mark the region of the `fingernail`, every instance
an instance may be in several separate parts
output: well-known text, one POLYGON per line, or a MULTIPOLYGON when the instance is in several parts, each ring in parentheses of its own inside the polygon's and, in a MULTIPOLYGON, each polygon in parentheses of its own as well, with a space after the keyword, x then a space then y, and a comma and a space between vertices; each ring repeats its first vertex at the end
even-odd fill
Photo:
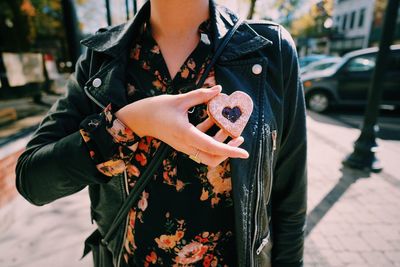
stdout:
POLYGON ((222 88, 222 86, 218 85, 215 86, 211 88, 212 91, 216 91, 221 92, 222 88))
POLYGON ((240 137, 237 138, 233 141, 235 145, 239 145, 243 143, 244 142, 244 138, 240 136, 240 137))

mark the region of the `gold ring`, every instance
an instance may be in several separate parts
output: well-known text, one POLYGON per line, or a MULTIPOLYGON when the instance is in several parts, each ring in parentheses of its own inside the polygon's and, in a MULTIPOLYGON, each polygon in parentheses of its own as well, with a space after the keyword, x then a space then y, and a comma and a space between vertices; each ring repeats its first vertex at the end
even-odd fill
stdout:
POLYGON ((191 155, 188 157, 197 163, 199 163, 200 165, 201 162, 199 158, 198 157, 198 156, 200 152, 200 151, 201 150, 197 149, 195 155, 193 156, 191 155))

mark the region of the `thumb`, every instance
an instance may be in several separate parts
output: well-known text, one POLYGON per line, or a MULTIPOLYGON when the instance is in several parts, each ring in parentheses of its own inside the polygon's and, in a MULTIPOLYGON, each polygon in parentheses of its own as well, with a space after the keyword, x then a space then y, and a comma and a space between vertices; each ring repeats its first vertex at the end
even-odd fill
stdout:
POLYGON ((189 109, 194 106, 204 103, 208 102, 210 100, 221 92, 222 88, 219 84, 210 88, 203 88, 197 89, 187 93, 183 94, 182 97, 184 97, 184 104, 186 109, 189 109))

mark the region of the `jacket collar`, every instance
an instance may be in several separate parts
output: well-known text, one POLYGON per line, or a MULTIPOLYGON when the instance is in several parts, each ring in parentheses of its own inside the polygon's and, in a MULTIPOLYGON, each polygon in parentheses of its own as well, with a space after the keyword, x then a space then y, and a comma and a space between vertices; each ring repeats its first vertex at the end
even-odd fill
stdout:
MULTIPOLYGON (((142 24, 150 16, 150 1, 147 1, 134 18, 126 23, 105 29, 101 29, 98 33, 87 38, 81 41, 81 44, 95 51, 105 53, 113 57, 117 57, 129 49, 136 33, 142 24)), ((223 61, 234 59, 257 50, 272 43, 273 42, 255 32, 246 22, 243 22, 234 35, 225 49, 220 59, 223 61)), ((213 36, 214 48, 217 47, 229 30, 239 18, 231 11, 224 7, 217 5, 214 0, 210 0, 210 16, 213 26, 213 36)))

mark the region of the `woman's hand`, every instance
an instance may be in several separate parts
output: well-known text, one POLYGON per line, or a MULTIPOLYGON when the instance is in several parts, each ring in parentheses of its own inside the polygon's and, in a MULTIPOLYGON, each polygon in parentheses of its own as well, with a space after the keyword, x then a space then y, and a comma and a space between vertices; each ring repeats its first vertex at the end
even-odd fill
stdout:
POLYGON ((227 139, 228 135, 221 129, 212 137, 204 133, 214 124, 210 117, 195 127, 188 121, 188 110, 197 105, 207 102, 221 92, 221 86, 215 86, 208 89, 198 89, 184 94, 176 95, 162 95, 143 99, 132 103, 120 109, 115 115, 127 126, 140 137, 145 136, 151 136, 160 140, 166 143, 177 150, 191 156, 196 155, 199 160, 203 163, 210 166, 216 166, 227 158, 248 158, 248 152, 238 147, 243 143, 244 139, 240 137, 233 139, 227 144, 222 143, 227 139))

